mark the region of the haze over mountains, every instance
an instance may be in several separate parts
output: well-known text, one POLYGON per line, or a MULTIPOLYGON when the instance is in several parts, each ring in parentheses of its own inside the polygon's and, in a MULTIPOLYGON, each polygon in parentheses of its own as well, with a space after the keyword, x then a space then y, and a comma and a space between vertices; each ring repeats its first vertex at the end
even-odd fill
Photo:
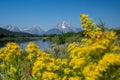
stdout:
POLYGON ((15 32, 23 32, 33 34, 39 35, 48 34, 58 34, 70 32, 79 32, 82 30, 79 28, 74 27, 71 23, 70 23, 64 20, 65 21, 62 21, 52 28, 47 31, 46 31, 42 29, 40 28, 42 27, 36 26, 31 27, 19 28, 16 26, 9 25, 1 27, 4 29, 15 32))

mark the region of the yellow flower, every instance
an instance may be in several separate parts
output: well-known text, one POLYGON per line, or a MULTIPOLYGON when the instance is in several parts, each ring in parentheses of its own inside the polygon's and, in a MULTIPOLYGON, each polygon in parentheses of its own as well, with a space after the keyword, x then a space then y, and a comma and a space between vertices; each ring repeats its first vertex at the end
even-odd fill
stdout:
POLYGON ((57 74, 56 74, 52 72, 44 72, 42 78, 42 80, 58 80, 59 79, 57 74))
POLYGON ((68 60, 66 59, 62 59, 61 63, 62 65, 66 65, 68 60))
POLYGON ((10 71, 11 73, 15 73, 17 71, 15 67, 10 67, 10 71))
POLYGON ((6 67, 6 65, 5 64, 2 64, 1 63, 0 68, 5 69, 6 67))
POLYGON ((86 28, 88 25, 86 24, 82 24, 82 27, 86 28))
POLYGON ((6 55, 4 53, 0 53, 0 59, 3 59, 6 55))
POLYGON ((71 72, 70 68, 65 68, 64 71, 65 74, 69 74, 71 72))
POLYGON ((91 24, 92 23, 92 19, 91 18, 87 18, 86 24, 91 24))
POLYGON ((80 17, 82 19, 87 18, 89 16, 85 14, 81 14, 80 17))
POLYGON ((92 23, 91 25, 92 29, 95 25, 95 23, 92 23))
POLYGON ((72 43, 68 45, 68 52, 69 52, 73 49, 79 46, 78 45, 77 43, 72 43))
POLYGON ((56 64, 60 65, 61 63, 61 58, 60 60, 59 58, 55 60, 56 64))
POLYGON ((30 42, 27 46, 29 48, 39 48, 34 42, 30 42))
POLYGON ((3 59, 6 61, 10 62, 11 60, 10 56, 6 55, 7 56, 3 59))
POLYGON ((28 60, 31 60, 34 56, 33 52, 32 54, 31 52, 27 57, 28 60))
POLYGON ((97 27, 96 28, 95 30, 97 31, 101 31, 101 28, 97 27))
POLYGON ((35 74, 37 75, 35 76, 40 77, 41 75, 41 73, 39 72, 35 74))
POLYGON ((67 76, 65 76, 61 79, 63 80, 67 80, 67 76))
POLYGON ((80 76, 76 76, 74 77, 69 77, 68 80, 82 80, 80 76))
POLYGON ((71 59, 71 60, 69 64, 69 66, 73 67, 73 69, 82 68, 83 66, 86 62, 84 58, 80 58, 78 59, 75 58, 71 59))

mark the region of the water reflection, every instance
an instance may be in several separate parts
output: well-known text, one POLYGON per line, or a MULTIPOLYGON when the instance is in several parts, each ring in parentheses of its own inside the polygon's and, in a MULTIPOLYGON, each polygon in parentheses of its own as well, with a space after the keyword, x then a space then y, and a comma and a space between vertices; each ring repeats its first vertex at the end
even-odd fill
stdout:
MULTIPOLYGON (((29 41, 23 42, 25 41, 20 42, 16 42, 24 51, 29 42, 35 42, 40 48, 40 49, 44 50, 48 48, 50 46, 50 42, 49 41, 37 40, 32 40, 34 41, 29 41)), ((3 42, 5 43, 0 43, 0 47, 4 47, 7 42, 3 42)))

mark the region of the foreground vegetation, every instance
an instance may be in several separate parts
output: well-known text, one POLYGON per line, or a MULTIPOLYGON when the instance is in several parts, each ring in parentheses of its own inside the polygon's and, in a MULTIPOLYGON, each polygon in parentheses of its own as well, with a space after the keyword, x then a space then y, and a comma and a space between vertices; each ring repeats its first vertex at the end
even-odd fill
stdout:
POLYGON ((86 14, 81 14, 80 19, 81 19, 81 23, 84 29, 84 33, 83 31, 84 36, 81 40, 80 43, 73 43, 67 44, 65 47, 61 46, 57 47, 59 48, 52 48, 57 52, 53 54, 53 50, 49 51, 49 50, 45 52, 39 49, 39 48, 35 43, 31 42, 27 45, 26 50, 27 51, 22 51, 19 46, 14 43, 10 43, 6 44, 6 47, 2 48, 0 51, 0 79, 5 80, 120 80, 120 46, 117 45, 117 40, 116 42, 117 37, 115 32, 111 30, 103 31, 102 31, 100 27, 96 26, 92 21, 86 14), (65 53, 63 54, 67 56, 56 55, 58 53, 60 54, 65 53), (61 51, 61 48, 65 49, 63 50, 65 51, 61 51), (49 52, 51 53, 46 53, 49 52))

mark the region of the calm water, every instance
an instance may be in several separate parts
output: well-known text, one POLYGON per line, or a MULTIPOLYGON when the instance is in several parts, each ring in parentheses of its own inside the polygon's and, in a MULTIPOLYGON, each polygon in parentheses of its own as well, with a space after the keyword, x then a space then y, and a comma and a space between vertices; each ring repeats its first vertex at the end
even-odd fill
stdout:
MULTIPOLYGON (((16 42, 24 51, 29 42, 35 42, 40 48, 40 49, 44 50, 48 48, 50 46, 50 42, 48 41, 38 40, 35 40, 31 41, 27 41, 23 42, 25 41, 21 42, 16 42)), ((0 48, 4 47, 7 42, 3 42, 5 43, 0 43, 0 48)))

